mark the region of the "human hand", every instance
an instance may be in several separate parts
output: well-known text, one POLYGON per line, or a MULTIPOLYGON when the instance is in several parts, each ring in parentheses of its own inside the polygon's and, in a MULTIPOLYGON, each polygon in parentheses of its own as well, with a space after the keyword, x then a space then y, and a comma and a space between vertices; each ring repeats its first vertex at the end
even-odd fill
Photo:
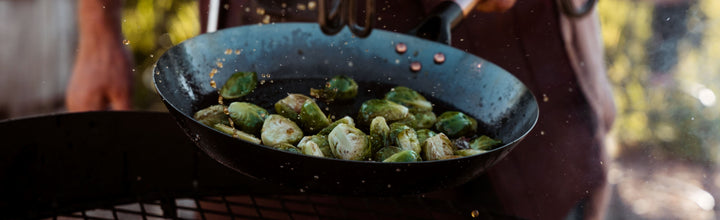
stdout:
POLYGON ((131 106, 131 96, 132 80, 131 61, 128 51, 124 48, 120 24, 121 11, 123 0, 78 0, 78 8, 79 46, 72 75, 66 91, 66 104, 67 110, 72 112, 81 111, 106 110, 129 110, 131 106))
POLYGON ((479 1, 476 5, 475 9, 479 11, 486 12, 502 12, 506 11, 514 6, 516 0, 479 0, 479 1))
POLYGON ((131 98, 132 78, 131 63, 128 52, 122 47, 122 42, 81 42, 80 48, 77 55, 72 75, 66 93, 66 104, 67 110, 72 112, 81 111, 106 110, 127 110, 131 109, 131 98))

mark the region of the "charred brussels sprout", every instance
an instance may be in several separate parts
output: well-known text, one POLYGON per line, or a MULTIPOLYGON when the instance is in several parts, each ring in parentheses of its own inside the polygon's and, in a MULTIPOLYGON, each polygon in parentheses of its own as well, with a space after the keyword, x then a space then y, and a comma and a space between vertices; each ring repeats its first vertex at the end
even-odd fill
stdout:
POLYGON ((264 145, 273 146, 277 144, 282 143, 296 144, 303 138, 303 134, 299 126, 295 123, 289 119, 277 114, 272 114, 266 118, 262 126, 261 133, 261 140, 264 145))
POLYGON ((312 100, 310 99, 305 101, 305 102, 302 106, 301 111, 299 117, 301 126, 307 131, 314 133, 326 127, 330 124, 330 121, 317 104, 312 100))
POLYGON ((483 135, 479 137, 474 139, 470 142, 470 147, 471 149, 480 150, 486 150, 486 151, 491 149, 495 146, 502 143, 502 141, 493 139, 487 136, 483 135))
POLYGON ((322 151, 318 145, 314 142, 308 142, 304 144, 299 144, 299 148, 302 153, 302 154, 319 157, 325 157, 324 153, 322 151))
POLYGON ((311 100, 311 98, 307 96, 300 94, 288 94, 288 96, 282 99, 275 103, 274 107, 277 113, 285 117, 294 121, 299 122, 299 116, 303 106, 307 100, 311 100))
POLYGON ((220 124, 229 125, 229 121, 227 116, 224 111, 225 107, 222 105, 214 105, 207 108, 198 111, 194 114, 194 118, 200 122, 208 126, 213 126, 216 124, 220 124))
POLYGON ((302 150, 303 149, 303 145, 309 144, 311 142, 319 148, 321 152, 324 157, 334 157, 331 150, 326 136, 322 135, 312 135, 314 136, 309 136, 303 137, 303 138, 298 144, 298 148, 299 146, 302 150))
POLYGON ((346 124, 350 126, 351 127, 355 127, 355 125, 354 121, 351 117, 347 116, 333 122, 329 125, 323 129, 317 134, 322 135, 328 135, 337 125, 342 124, 346 124))
POLYGON ((268 116, 268 112, 264 109, 258 106, 251 103, 243 102, 234 102, 229 105, 228 109, 230 118, 233 120, 235 127, 247 133, 254 134, 258 134, 263 125, 264 120, 268 116))
POLYGON ((402 120, 408 117, 409 113, 408 109, 404 106, 387 100, 376 99, 372 99, 364 102, 361 106, 359 111, 359 115, 358 119, 362 124, 367 125, 376 117, 380 116, 384 117, 387 122, 393 122, 397 121, 402 120))
POLYGON ((393 155, 404 150, 400 148, 393 146, 386 146, 388 147, 384 147, 379 150, 374 154, 373 159, 376 161, 383 161, 393 155))
POLYGON ((281 150, 290 152, 295 153, 301 154, 302 152, 296 147, 290 144, 286 143, 279 143, 271 146, 273 147, 273 148, 281 150))
POLYGON ((431 112, 419 112, 415 113, 412 113, 404 120, 402 122, 415 129, 421 129, 432 128, 435 123, 436 123, 437 119, 435 113, 431 112))
POLYGON ((238 130, 226 125, 217 123, 214 126, 215 129, 239 139, 243 140, 256 144, 260 144, 261 140, 254 136, 254 135, 246 133, 242 131, 238 130))
POLYGON ((357 83, 351 78, 343 75, 338 75, 329 80, 324 87, 325 88, 317 89, 312 88, 310 92, 311 96, 318 98, 325 101, 344 100, 352 99, 357 95, 358 87, 357 83))
POLYGON ((470 156, 480 154, 488 151, 483 150, 469 149, 461 149, 463 150, 459 150, 455 151, 455 155, 462 156, 470 156))
POLYGON ((395 141, 396 145, 402 149, 415 151, 416 153, 420 153, 421 149, 421 147, 419 144, 418 140, 417 135, 414 129, 410 128, 406 128, 399 132, 395 137, 395 141))
POLYGON ((453 155, 455 149, 452 143, 448 137, 444 133, 440 133, 427 139, 426 139, 422 146, 424 159, 429 161, 432 160, 439 160, 453 155))
POLYGON ((255 72, 236 72, 230 77, 220 90, 220 94, 223 98, 228 99, 234 99, 242 97, 250 93, 256 88, 257 84, 257 76, 255 72))
POLYGON ((373 153, 384 147, 389 145, 388 136, 389 138, 389 131, 390 129, 385 121, 384 117, 380 116, 374 118, 371 123, 370 128, 370 140, 373 153))
POLYGON ((381 162, 415 162, 420 161, 420 155, 414 151, 410 150, 404 150, 402 151, 394 154, 381 162))
POLYGON ((346 124, 338 124, 331 132, 328 136, 328 141, 334 156, 340 159, 353 160, 365 160, 371 155, 371 148, 367 136, 363 132, 356 128, 351 127, 346 124))
POLYGON ((432 104, 428 101, 419 93, 407 87, 401 86, 397 86, 385 95, 385 99, 406 106, 412 113, 423 112, 432 112, 432 104))
POLYGON ((477 128, 477 121, 473 118, 461 112, 453 111, 445 112, 438 117, 435 125, 435 129, 439 132, 444 133, 449 137, 456 138, 462 136, 472 136, 476 132, 477 128))
POLYGON ((433 136, 437 134, 437 133, 431 130, 427 129, 420 129, 416 131, 416 132, 418 139, 418 141, 422 147, 423 142, 428 138, 433 136))

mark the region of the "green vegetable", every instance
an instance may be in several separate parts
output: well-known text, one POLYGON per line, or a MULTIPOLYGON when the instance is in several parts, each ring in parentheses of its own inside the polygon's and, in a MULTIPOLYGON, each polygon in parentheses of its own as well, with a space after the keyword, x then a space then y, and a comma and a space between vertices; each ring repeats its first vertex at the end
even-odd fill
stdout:
POLYGON ((488 151, 483 150, 469 149, 461 149, 463 150, 459 150, 455 151, 455 155, 462 156, 470 156, 480 154, 488 151))
POLYGON ((307 100, 311 100, 311 98, 307 96, 300 94, 288 94, 288 96, 280 100, 273 105, 277 113, 287 118, 299 123, 300 121, 299 116, 303 106, 307 100))
POLYGON ((425 160, 439 160, 453 155, 455 149, 452 143, 448 137, 444 133, 440 133, 436 135, 429 138, 424 141, 422 148, 422 152, 425 160))
POLYGON ((372 119, 376 117, 381 116, 389 123, 405 119, 409 116, 409 111, 405 106, 395 103, 391 101, 378 99, 372 99, 364 102, 360 107, 358 119, 361 124, 365 125, 369 125, 372 119))
POLYGON ((483 135, 479 137, 474 139, 470 142, 470 147, 471 149, 480 150, 486 150, 484 151, 490 150, 495 146, 500 144, 503 142, 500 140, 496 140, 489 137, 485 135, 483 135))
POLYGON ((279 143, 271 146, 273 147, 273 148, 281 150, 290 152, 295 153, 301 154, 302 152, 296 147, 288 143, 279 143))
POLYGON ((448 136, 454 138, 465 136, 473 136, 477 129, 477 121, 473 118, 461 112, 453 111, 449 111, 445 112, 438 117, 435 125, 435 129, 439 132, 444 133, 448 136))
POLYGON ((355 125, 354 121, 351 117, 347 116, 333 122, 325 128, 321 130, 318 134, 321 135, 328 135, 337 125, 342 124, 346 124, 350 126, 351 127, 355 127, 355 125))
POLYGON ((277 114, 272 114, 266 118, 263 124, 261 131, 261 137, 263 145, 273 146, 277 144, 282 143, 297 144, 303 137, 302 131, 298 125, 289 119, 277 114))
POLYGON ((432 104, 428 101, 422 95, 415 91, 407 87, 402 86, 398 86, 390 90, 385 96, 385 99, 406 106, 412 113, 423 112, 432 112, 432 104))
POLYGON ((372 152, 375 152, 384 147, 389 145, 389 131, 390 129, 387 124, 383 116, 378 116, 373 119, 370 126, 370 140, 371 144, 372 152))
POLYGON ((208 126, 213 126, 216 124, 220 124, 229 125, 229 117, 224 113, 225 106, 221 105, 215 105, 199 110, 194 114, 194 118, 200 122, 208 126))
POLYGON ((257 76, 255 72, 236 72, 229 78, 223 86, 220 91, 220 95, 225 99, 234 99, 242 97, 250 93, 256 88, 257 84, 257 76))
POLYGON ((334 156, 340 159, 353 160, 364 160, 370 157, 371 153, 371 148, 367 136, 360 130, 356 128, 348 126, 347 124, 338 124, 331 132, 328 136, 328 141, 334 156))
POLYGON ((330 121, 315 102, 311 99, 307 99, 302 106, 299 116, 301 126, 308 132, 316 132, 321 130, 329 125, 330 121))
POLYGON ((269 115, 267 111, 260 107, 251 103, 243 102, 234 102, 229 105, 228 110, 230 117, 234 123, 235 127, 247 133, 254 134, 258 134, 263 125, 265 118, 269 115))
POLYGON ((261 140, 254 136, 254 135, 246 133, 242 131, 238 130, 226 125, 218 123, 213 126, 215 129, 222 132, 230 135, 236 138, 250 142, 256 144, 260 144, 261 140))
POLYGON ((339 75, 334 77, 327 82, 324 87, 320 89, 316 89, 312 88, 309 94, 314 97, 328 102, 336 100, 346 100, 354 98, 357 94, 358 90, 358 86, 356 82, 351 78, 343 75, 339 75))
POLYGON ((399 152, 404 151, 404 150, 398 147, 392 146, 386 146, 388 147, 384 147, 379 150, 374 154, 373 159, 376 161, 383 161, 390 157, 391 156, 399 152))
POLYGON ((415 151, 409 150, 403 150, 403 151, 396 153, 381 162, 415 162, 420 161, 420 155, 418 155, 415 151))
POLYGON ((428 138, 433 136, 437 134, 437 133, 431 130, 427 129, 418 129, 420 130, 416 130, 417 138, 418 136, 418 141, 422 147, 423 142, 428 138))
POLYGON ((298 144, 298 148, 299 146, 302 150, 304 145, 311 143, 311 142, 319 148, 322 153, 323 157, 330 157, 330 158, 334 157, 331 150, 329 143, 326 136, 322 135, 314 135, 310 136, 304 136, 298 144))

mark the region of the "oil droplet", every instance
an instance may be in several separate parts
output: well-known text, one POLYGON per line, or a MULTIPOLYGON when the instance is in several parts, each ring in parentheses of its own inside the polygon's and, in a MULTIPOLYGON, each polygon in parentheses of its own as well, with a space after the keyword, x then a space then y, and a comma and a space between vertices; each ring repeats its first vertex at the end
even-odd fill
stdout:
POLYGON ((256 11, 257 14, 260 15, 264 15, 265 13, 265 9, 263 8, 257 8, 256 11))
POLYGON ((407 52, 407 45, 404 43, 398 43, 397 45, 396 43, 395 49, 397 53, 402 54, 406 52, 407 52))
POLYGON ((396 168, 395 172, 396 171, 397 172, 401 172, 401 169, 400 168, 396 168))
POLYGON ((477 218, 479 216, 479 212, 478 210, 474 210, 471 212, 471 216, 474 218, 477 218))
POLYGON ((211 80, 210 83, 211 87, 216 88, 214 89, 218 88, 216 86, 216 82, 213 80, 211 80))
POLYGON ((226 48, 225 55, 230 55, 231 54, 233 50, 228 48, 227 50, 226 48))
POLYGON ((443 53, 437 52, 439 53, 434 54, 433 58, 435 63, 437 64, 441 64, 445 62, 445 55, 443 53))
POLYGON ((241 50, 235 50, 235 54, 237 55, 241 54, 241 50))
POLYGON ((395 64, 399 64, 400 62, 400 60, 399 59, 395 59, 395 64))
POLYGON ((478 63, 477 66, 477 68, 481 68, 482 67, 482 63, 478 63))
POLYGON ((151 57, 151 58, 155 56, 152 54, 150 54, 149 57, 151 57))
POLYGON ((223 110, 223 112, 227 115, 229 115, 229 112, 228 107, 224 107, 223 110))
POLYGON ((213 68, 210 72, 209 74, 210 78, 213 78, 216 73, 218 72, 217 69, 213 68))
POLYGON ((414 72, 417 72, 421 70, 422 68, 422 66, 420 62, 416 61, 415 61, 410 64, 410 70, 414 72))
POLYGON ((218 103, 222 105, 223 103, 223 98, 224 97, 220 96, 218 98, 218 103))
POLYGON ((312 178, 316 179, 319 179, 319 176, 316 175, 312 178))
POLYGON ((540 131, 541 136, 542 135, 545 135, 545 132, 544 131, 540 131))
POLYGON ((269 24, 270 23, 270 19, 271 19, 270 15, 264 15, 262 22, 265 24, 269 24))
POLYGON ((307 9, 307 6, 305 4, 299 3, 297 5, 297 9, 301 11, 303 11, 307 9))
POLYGON ((387 188, 391 188, 392 187, 390 183, 389 185, 388 183, 387 188))
POLYGON ((261 80, 260 83, 262 85, 264 85, 266 82, 266 80, 261 80))
POLYGON ((549 96, 548 98, 547 94, 543 94, 543 102, 548 102, 549 100, 549 96))
POLYGON ((223 63, 221 62, 216 62, 217 67, 219 68, 223 68, 223 63))
POLYGON ((301 188, 301 189, 298 190, 302 193, 306 192, 305 191, 305 190, 301 188))
POLYGON ((129 45, 130 43, 130 41, 126 39, 124 39, 123 42, 124 45, 129 45))

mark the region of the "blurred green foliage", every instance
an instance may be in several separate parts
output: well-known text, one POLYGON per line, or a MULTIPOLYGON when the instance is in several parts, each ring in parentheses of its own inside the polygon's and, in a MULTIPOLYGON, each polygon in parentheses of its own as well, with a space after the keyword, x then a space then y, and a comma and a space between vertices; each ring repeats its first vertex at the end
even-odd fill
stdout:
POLYGON ((652 36, 651 21, 654 8, 651 1, 603 0, 598 5, 605 47, 605 57, 609 77, 614 85, 614 92, 618 113, 614 131, 620 146, 625 150, 641 149, 702 162, 717 162, 720 145, 720 117, 716 96, 719 87, 720 67, 720 19, 717 12, 720 8, 720 0, 698 0, 688 9, 686 22, 687 31, 678 43, 678 64, 671 69, 667 80, 653 78, 648 59, 648 42, 652 36))

